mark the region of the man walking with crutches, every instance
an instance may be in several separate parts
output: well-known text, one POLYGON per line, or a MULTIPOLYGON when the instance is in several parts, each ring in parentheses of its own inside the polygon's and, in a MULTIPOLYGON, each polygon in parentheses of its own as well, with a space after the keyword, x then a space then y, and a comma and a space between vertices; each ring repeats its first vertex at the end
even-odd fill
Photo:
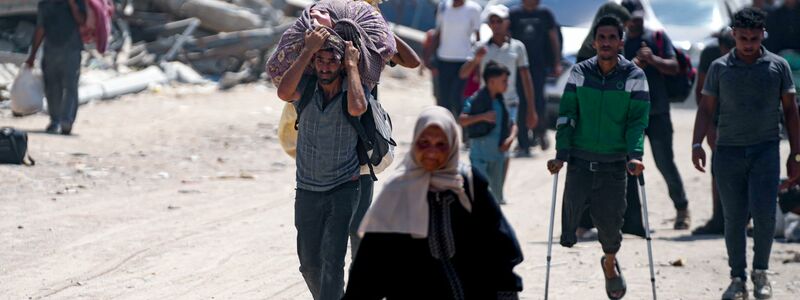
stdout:
POLYGON ((623 26, 619 20, 609 15, 600 19, 593 28, 594 44, 598 55, 577 65, 572 70, 561 101, 556 136, 557 158, 548 162, 548 170, 554 174, 558 173, 567 161, 568 167, 563 203, 561 245, 569 248, 577 242, 575 231, 585 208, 591 207, 590 215, 598 231, 598 237, 605 254, 600 260, 606 280, 605 287, 609 299, 621 299, 626 294, 626 284, 616 257, 621 245, 621 229, 626 208, 627 172, 638 177, 644 169, 641 159, 643 152, 644 131, 648 123, 649 107, 649 92, 645 72, 619 54, 623 41, 623 26))
POLYGON ((746 284, 746 226, 752 216, 754 227, 754 253, 751 277, 754 287, 753 293, 756 299, 771 299, 772 291, 767 273, 776 220, 775 216, 780 170, 780 122, 784 119, 790 142, 791 153, 786 164, 789 179, 781 188, 787 188, 797 183, 800 166, 800 120, 795 99, 796 91, 789 65, 786 60, 770 52, 761 45, 765 32, 765 13, 759 9, 746 8, 734 15, 733 32, 736 46, 729 53, 713 62, 708 71, 694 127, 692 162, 699 171, 705 172, 706 155, 701 144, 716 114, 718 119, 716 148, 714 152, 712 170, 719 192, 724 215, 725 238, 732 281, 721 299, 749 299, 746 284))

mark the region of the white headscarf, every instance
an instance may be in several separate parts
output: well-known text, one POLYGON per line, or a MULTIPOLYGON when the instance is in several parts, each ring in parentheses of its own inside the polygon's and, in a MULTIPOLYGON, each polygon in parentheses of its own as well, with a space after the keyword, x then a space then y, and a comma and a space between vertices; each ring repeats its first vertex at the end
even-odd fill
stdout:
POLYGON ((367 232, 398 233, 407 233, 416 238, 424 238, 428 236, 429 216, 429 207, 427 197, 428 191, 437 192, 450 190, 456 193, 460 202, 467 210, 471 212, 471 204, 463 188, 463 179, 459 172, 459 147, 460 141, 458 125, 449 110, 437 106, 427 108, 420 114, 415 127, 412 147, 402 164, 398 167, 399 173, 389 178, 387 183, 366 214, 359 228, 359 235, 363 236, 367 232), (440 127, 445 133, 450 145, 450 151, 447 164, 441 169, 429 173, 419 165, 414 155, 417 141, 424 130, 432 126, 440 127))

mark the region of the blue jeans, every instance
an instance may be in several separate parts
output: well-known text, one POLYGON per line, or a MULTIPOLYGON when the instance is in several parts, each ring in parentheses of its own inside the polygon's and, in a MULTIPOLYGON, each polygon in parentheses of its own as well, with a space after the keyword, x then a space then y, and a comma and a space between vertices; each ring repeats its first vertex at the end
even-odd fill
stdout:
POLYGON ((731 277, 747 278, 746 271, 746 226, 748 222, 748 216, 752 216, 754 227, 754 250, 753 269, 767 270, 773 239, 780 169, 779 143, 775 141, 750 146, 736 147, 718 145, 714 153, 712 168, 719 192, 725 220, 725 238, 731 272, 731 277))
POLYGON ((505 165, 505 158, 502 157, 498 159, 485 159, 478 157, 471 156, 470 158, 473 167, 480 171, 488 179, 490 192, 498 203, 502 203, 505 199, 503 194, 505 165))
POLYGON ((358 203, 360 195, 360 183, 356 180, 341 185, 329 191, 323 192, 314 192, 298 189, 296 193, 295 212, 295 225, 298 232, 297 237, 297 250, 300 263, 300 270, 314 299, 318 300, 341 299, 343 295, 344 281, 344 264, 347 246, 349 227, 358 203))

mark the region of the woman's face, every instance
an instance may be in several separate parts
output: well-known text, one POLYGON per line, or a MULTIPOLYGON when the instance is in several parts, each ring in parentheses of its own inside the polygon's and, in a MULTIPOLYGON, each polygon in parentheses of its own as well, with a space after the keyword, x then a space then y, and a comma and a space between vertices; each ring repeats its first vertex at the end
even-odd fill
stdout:
POLYGON ((429 172, 432 172, 444 168, 448 161, 450 152, 450 147, 447 135, 439 126, 429 126, 421 133, 415 145, 415 160, 422 168, 429 172))

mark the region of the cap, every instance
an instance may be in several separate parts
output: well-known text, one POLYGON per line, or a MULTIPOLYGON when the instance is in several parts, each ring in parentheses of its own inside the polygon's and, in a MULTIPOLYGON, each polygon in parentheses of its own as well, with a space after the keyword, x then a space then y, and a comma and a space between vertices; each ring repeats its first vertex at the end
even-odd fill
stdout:
POLYGON ((498 4, 500 5, 494 5, 487 8, 486 13, 484 19, 485 22, 488 22, 490 17, 493 16, 497 16, 503 19, 507 19, 509 16, 509 8, 504 5, 498 4))
POLYGON ((625 0, 621 2, 621 5, 627 9, 631 15, 631 18, 644 18, 645 14, 643 6, 639 0, 625 0))

